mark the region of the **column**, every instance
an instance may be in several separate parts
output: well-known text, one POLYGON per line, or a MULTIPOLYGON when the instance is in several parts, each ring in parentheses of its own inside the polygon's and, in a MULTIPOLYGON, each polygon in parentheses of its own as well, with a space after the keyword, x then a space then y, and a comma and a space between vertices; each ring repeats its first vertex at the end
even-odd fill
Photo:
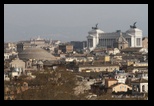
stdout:
POLYGON ((142 90, 142 84, 140 84, 140 92, 144 92, 142 90))
POLYGON ((142 38, 140 38, 140 45, 142 48, 142 38))

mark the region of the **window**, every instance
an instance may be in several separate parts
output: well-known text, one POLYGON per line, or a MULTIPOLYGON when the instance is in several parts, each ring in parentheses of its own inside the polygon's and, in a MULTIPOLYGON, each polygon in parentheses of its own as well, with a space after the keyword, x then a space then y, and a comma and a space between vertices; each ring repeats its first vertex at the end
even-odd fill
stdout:
POLYGON ((139 46, 141 45, 141 41, 140 38, 137 38, 136 41, 136 45, 139 46))
POLYGON ((142 86, 142 90, 144 93, 145 89, 145 86, 143 84, 142 86))

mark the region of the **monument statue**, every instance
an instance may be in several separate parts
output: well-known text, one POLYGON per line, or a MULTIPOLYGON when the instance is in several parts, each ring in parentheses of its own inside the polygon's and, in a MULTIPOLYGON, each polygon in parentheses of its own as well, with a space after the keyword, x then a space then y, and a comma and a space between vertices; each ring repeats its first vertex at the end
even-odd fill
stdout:
POLYGON ((92 27, 92 29, 98 29, 97 25, 98 27, 98 23, 97 22, 96 27, 92 27))
POLYGON ((136 28, 136 25, 134 25, 138 22, 134 22, 134 24, 129 26, 131 27, 129 28, 136 28))
POLYGON ((96 27, 97 29, 98 24, 97 22, 96 27))

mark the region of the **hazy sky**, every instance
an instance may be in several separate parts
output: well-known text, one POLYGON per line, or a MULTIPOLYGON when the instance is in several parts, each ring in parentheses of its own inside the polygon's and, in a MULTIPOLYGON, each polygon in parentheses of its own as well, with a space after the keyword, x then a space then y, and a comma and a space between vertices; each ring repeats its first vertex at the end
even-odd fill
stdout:
POLYGON ((143 36, 148 36, 148 4, 4 4, 4 41, 6 42, 13 41, 11 42, 22 40, 28 40, 31 38, 37 38, 35 37, 40 36, 43 38, 47 39, 51 38, 55 40, 68 41, 76 41, 80 40, 81 41, 86 40, 86 37, 91 29, 91 27, 95 26, 96 23, 98 23, 98 27, 105 32, 115 32, 116 30, 120 30, 124 32, 129 29, 131 25, 135 22, 137 22, 136 26, 140 29, 143 30, 143 36))

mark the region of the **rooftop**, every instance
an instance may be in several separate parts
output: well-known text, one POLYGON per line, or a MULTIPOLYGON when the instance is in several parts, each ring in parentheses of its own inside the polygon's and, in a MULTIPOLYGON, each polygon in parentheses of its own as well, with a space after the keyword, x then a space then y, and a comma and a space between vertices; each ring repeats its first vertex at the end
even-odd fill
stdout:
POLYGON ((121 50, 123 52, 137 52, 143 47, 130 47, 126 48, 121 50))
POLYGON ((130 82, 133 83, 148 83, 148 80, 142 78, 138 79, 130 82))
POLYGON ((31 59, 46 60, 56 60, 56 57, 49 53, 43 49, 38 47, 30 47, 32 48, 28 48, 19 53, 19 58, 24 59, 31 59))
POLYGON ((113 64, 105 63, 107 64, 102 63, 102 64, 99 62, 94 62, 92 66, 92 63, 89 63, 79 64, 79 67, 97 67, 110 66, 120 66, 117 64, 113 64))

